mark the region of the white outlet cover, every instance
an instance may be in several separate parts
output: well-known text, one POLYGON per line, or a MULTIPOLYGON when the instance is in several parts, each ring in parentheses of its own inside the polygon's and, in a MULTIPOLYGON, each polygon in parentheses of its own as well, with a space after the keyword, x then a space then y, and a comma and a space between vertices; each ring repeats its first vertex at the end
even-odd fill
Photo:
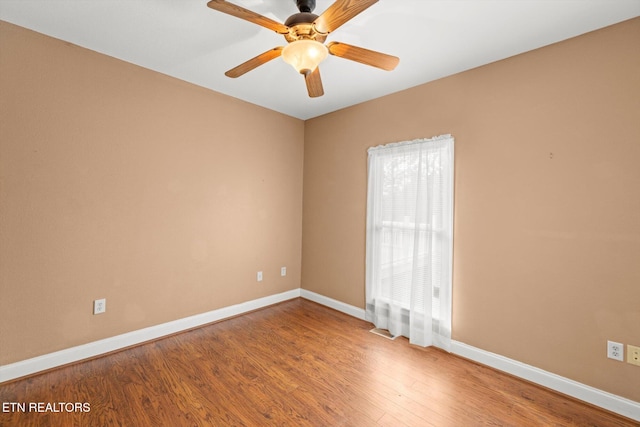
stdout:
POLYGON ((286 267, 281 267, 281 276, 286 276, 287 271, 286 267))
POLYGON ((105 312, 106 312, 106 299, 97 299, 99 300, 94 300, 94 307, 93 314, 101 314, 105 312))
POLYGON ((624 361, 624 344, 611 341, 607 341, 607 357, 616 360, 620 361, 624 361))
POLYGON ((262 271, 258 271, 260 272, 257 272, 257 281, 259 282, 263 280, 263 275, 262 271))

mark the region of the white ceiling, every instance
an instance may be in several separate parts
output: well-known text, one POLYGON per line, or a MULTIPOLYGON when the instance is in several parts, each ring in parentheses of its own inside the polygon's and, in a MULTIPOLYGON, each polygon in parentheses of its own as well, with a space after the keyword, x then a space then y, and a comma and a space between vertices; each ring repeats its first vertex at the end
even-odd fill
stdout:
MULTIPOLYGON (((315 99, 308 98, 303 77, 278 58, 236 79, 224 76, 225 71, 273 47, 286 44, 283 37, 258 25, 212 10, 206 6, 207 0, 0 0, 0 19, 73 43, 77 45, 302 119, 310 118, 489 63, 626 20, 640 15, 640 0, 381 0, 331 34, 327 41, 339 41, 398 56, 401 62, 394 71, 388 72, 330 55, 320 66, 325 95, 315 99)), ((281 22, 297 11, 294 0, 231 0, 239 5, 281 22)), ((316 14, 321 14, 334 0, 317 0, 316 14)))

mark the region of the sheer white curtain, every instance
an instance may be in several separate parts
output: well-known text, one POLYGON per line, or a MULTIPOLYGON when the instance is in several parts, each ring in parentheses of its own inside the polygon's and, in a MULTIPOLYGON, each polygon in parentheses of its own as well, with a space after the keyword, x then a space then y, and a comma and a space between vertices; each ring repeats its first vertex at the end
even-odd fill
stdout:
POLYGON ((379 328, 388 329, 392 335, 404 335, 414 344, 424 346, 434 345, 450 352, 451 332, 452 254, 453 232, 453 191, 454 139, 449 134, 437 137, 397 143, 370 148, 368 152, 368 182, 366 250, 366 318, 379 328))

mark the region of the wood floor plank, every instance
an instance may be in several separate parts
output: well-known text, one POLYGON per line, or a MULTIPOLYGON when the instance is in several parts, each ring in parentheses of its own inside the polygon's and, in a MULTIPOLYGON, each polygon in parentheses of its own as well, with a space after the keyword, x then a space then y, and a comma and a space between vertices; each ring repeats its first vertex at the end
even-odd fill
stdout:
POLYGON ((0 402, 86 402, 90 404, 90 412, 0 412, 0 426, 264 426, 465 426, 488 425, 511 426, 576 426, 629 427, 638 423, 436 349, 411 346, 404 337, 393 341, 369 333, 370 324, 303 299, 296 299, 190 331, 31 377, 0 385, 0 402))

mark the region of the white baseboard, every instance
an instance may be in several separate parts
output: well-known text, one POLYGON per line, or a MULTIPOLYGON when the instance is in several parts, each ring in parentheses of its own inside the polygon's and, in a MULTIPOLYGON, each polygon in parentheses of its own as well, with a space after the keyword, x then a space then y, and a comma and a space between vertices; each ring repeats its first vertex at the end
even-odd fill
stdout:
POLYGON ((0 383, 71 363, 103 354, 179 332, 221 320, 301 296, 299 288, 289 291, 230 306, 204 313, 146 328, 89 343, 6 365, 0 366, 0 383))
MULTIPOLYGON (((526 364, 456 341, 452 341, 452 353, 484 365, 491 367, 572 397, 640 422, 640 403, 606 392, 526 364)), ((365 321, 365 311, 361 309, 307 290, 301 289, 301 297, 308 299, 365 321)))
POLYGON ((352 316, 365 321, 365 310, 333 299, 316 293, 305 289, 301 289, 301 297, 315 302, 328 307, 352 316))
POLYGON ((609 393, 529 365, 460 342, 452 341, 452 353, 510 374, 575 398, 640 422, 640 403, 609 393))

